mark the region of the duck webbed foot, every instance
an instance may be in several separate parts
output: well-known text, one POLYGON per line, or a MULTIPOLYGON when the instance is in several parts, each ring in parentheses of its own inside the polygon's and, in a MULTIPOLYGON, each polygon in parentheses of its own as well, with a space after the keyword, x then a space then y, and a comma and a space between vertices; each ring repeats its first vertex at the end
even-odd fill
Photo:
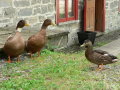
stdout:
POLYGON ((41 53, 40 52, 39 50, 38 52, 38 57, 39 57, 41 53))
POLYGON ((99 71, 104 69, 104 65, 102 64, 98 65, 97 71, 98 70, 99 71))
POLYGON ((10 56, 8 56, 8 60, 5 62, 10 63, 12 62, 10 56))
POLYGON ((20 54, 17 58, 17 62, 20 62, 20 54))
POLYGON ((35 58, 33 53, 30 53, 30 57, 33 61, 35 58))
POLYGON ((32 58, 33 56, 32 52, 28 52, 28 57, 32 58))

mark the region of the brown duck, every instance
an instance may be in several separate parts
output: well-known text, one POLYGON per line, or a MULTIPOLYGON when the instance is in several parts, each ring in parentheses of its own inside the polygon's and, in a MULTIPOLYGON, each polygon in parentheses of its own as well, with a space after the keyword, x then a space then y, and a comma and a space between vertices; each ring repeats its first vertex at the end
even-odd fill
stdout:
POLYGON ((45 46, 46 40, 46 28, 50 25, 56 25, 54 24, 53 24, 51 20, 50 19, 46 19, 42 25, 42 26, 39 32, 34 35, 33 34, 30 38, 29 36, 27 43, 26 41, 26 51, 31 54, 30 55, 32 58, 32 54, 36 53, 37 51, 38 53, 38 57, 40 54, 41 49, 45 46))
POLYGON ((100 50, 93 50, 92 42, 89 40, 85 40, 83 45, 80 46, 85 46, 86 49, 85 54, 86 58, 91 62, 98 65, 98 69, 101 70, 103 69, 103 65, 110 64, 115 62, 118 61, 117 57, 108 53, 108 52, 100 50))
POLYGON ((17 25, 15 34, 13 36, 11 35, 9 36, 5 43, 4 48, 3 46, 3 50, 8 56, 8 61, 6 62, 10 63, 11 61, 11 57, 18 57, 18 62, 19 60, 19 55, 24 51, 25 45, 24 39, 21 34, 21 31, 24 26, 29 26, 26 22, 25 20, 20 20, 17 25))

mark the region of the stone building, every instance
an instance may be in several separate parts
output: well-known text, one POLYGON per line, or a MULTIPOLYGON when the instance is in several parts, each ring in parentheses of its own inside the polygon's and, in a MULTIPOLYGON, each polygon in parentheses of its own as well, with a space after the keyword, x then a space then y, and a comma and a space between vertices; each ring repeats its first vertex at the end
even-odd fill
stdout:
POLYGON ((106 23, 105 27, 105 31, 107 32, 115 30, 119 30, 120 28, 120 0, 106 0, 106 2, 105 6, 106 4, 105 9, 106 10, 105 17, 105 23, 106 23))
POLYGON ((23 19, 27 20, 31 24, 31 28, 37 28, 38 31, 44 19, 49 18, 53 20, 57 25, 58 26, 53 27, 49 27, 49 29, 55 31, 60 30, 64 32, 68 31, 70 32, 68 36, 68 43, 66 44, 70 45, 78 43, 77 36, 77 32, 81 30, 91 31, 104 32, 109 32, 111 31, 120 29, 120 17, 119 12, 120 14, 119 5, 119 0, 0 0, 0 26, 1 28, 15 26, 17 22, 21 19, 23 19), (89 10, 89 5, 90 7, 91 8, 95 8, 91 11, 87 11, 89 10))

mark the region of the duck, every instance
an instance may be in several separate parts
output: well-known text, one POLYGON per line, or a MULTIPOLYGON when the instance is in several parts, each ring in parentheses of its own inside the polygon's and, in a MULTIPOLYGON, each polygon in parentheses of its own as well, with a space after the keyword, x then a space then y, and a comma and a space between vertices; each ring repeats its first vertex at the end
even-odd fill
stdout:
POLYGON ((28 52, 26 53, 30 53, 30 57, 32 58, 32 55, 36 53, 38 53, 38 57, 39 57, 41 49, 45 46, 46 42, 46 38, 47 40, 46 35, 46 30, 49 25, 53 25, 54 26, 55 25, 52 21, 51 19, 45 19, 42 25, 40 30, 38 30, 40 31, 35 34, 29 37, 27 41, 26 42, 26 49, 24 49, 28 52))
POLYGON ((86 50, 85 51, 85 55, 86 59, 92 63, 99 65, 98 66, 97 70, 102 70, 104 67, 104 65, 114 63, 118 61, 118 58, 117 57, 113 55, 108 53, 107 51, 99 50, 93 50, 93 46, 91 41, 89 40, 85 40, 83 44, 80 46, 83 47, 84 46, 86 50))
POLYGON ((9 63, 13 62, 11 60, 11 57, 17 57, 17 60, 20 61, 20 55, 24 50, 25 46, 25 42, 23 37, 21 33, 23 27, 25 26, 29 26, 29 24, 24 20, 20 20, 17 25, 16 28, 16 29, 15 33, 11 34, 7 39, 3 47, 3 50, 6 55, 7 53, 8 58, 7 62, 9 63))

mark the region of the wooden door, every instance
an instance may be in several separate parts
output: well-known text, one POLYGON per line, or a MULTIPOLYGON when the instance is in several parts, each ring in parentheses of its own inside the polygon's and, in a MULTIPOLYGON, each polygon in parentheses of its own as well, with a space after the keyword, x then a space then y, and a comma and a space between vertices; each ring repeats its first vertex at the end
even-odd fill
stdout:
POLYGON ((95 9, 95 31, 104 32, 105 30, 105 0, 96 0, 95 9))
POLYGON ((84 5, 85 5, 84 8, 84 30, 87 31, 95 31, 95 0, 85 0, 84 5))

